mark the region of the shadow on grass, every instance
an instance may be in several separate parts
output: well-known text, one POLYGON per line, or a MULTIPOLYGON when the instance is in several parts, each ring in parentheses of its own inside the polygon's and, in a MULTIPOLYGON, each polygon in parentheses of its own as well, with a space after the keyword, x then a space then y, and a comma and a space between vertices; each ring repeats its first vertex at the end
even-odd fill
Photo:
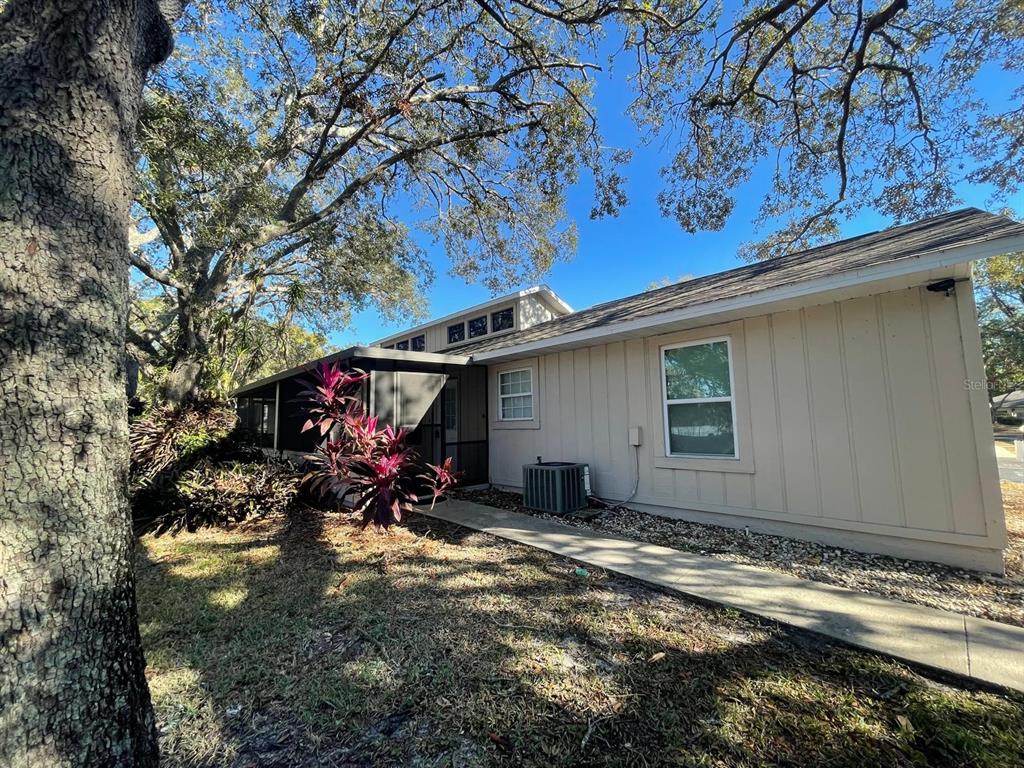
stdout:
POLYGON ((831 645, 822 639, 669 596, 597 571, 581 579, 573 562, 420 516, 393 536, 381 536, 319 513, 303 512, 286 519, 260 521, 231 533, 204 533, 148 541, 140 550, 140 606, 153 692, 162 724, 164 759, 168 765, 551 766, 759 765, 902 766, 1016 766, 1024 759, 1024 698, 947 688, 881 658, 831 645))

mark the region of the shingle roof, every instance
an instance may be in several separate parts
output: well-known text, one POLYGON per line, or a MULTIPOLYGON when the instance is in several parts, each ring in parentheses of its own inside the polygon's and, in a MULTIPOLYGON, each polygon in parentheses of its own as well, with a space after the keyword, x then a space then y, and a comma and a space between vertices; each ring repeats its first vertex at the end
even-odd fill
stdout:
POLYGON ((769 289, 860 269, 884 263, 919 257, 932 252, 981 243, 1004 237, 1024 235, 1024 224, 974 208, 968 208, 821 246, 815 248, 717 273, 600 304, 494 339, 487 339, 459 347, 459 354, 473 354, 527 343, 726 299, 748 295, 769 289))

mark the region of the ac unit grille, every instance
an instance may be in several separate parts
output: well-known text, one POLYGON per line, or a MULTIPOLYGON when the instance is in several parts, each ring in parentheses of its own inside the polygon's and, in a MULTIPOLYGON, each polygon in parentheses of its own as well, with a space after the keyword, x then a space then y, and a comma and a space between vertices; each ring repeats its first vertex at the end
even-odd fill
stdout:
POLYGON ((523 465, 524 504, 528 509, 555 514, 564 514, 587 508, 586 478, 587 464, 561 462, 523 465))

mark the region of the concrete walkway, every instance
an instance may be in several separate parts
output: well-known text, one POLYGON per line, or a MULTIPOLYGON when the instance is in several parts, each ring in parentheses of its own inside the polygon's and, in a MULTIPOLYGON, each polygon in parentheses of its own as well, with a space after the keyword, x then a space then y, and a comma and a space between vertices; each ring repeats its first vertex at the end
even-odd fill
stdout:
POLYGON ((1024 691, 1024 628, 892 600, 655 545, 615 537, 453 498, 437 505, 432 512, 422 508, 423 514, 567 557, 675 591, 696 599, 730 607, 834 638, 844 642, 921 665, 1024 691))

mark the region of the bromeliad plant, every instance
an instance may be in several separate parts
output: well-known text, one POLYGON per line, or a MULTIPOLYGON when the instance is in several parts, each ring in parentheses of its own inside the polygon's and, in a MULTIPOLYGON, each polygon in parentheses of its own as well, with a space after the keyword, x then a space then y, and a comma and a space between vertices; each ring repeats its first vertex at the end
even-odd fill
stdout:
POLYGON ((331 435, 307 460, 315 466, 305 477, 311 490, 340 503, 352 496, 354 509, 362 514, 364 523, 386 528, 393 522, 401 521, 403 513, 410 512, 424 490, 432 495, 432 504, 458 480, 448 457, 440 466, 421 463, 417 453, 404 445, 406 430, 395 430, 389 425, 381 427, 377 418, 367 415, 363 409, 357 392, 368 375, 360 371, 344 371, 336 364, 321 364, 314 372, 312 381, 304 381, 305 388, 299 397, 310 404, 309 417, 302 431, 318 430, 321 436, 331 435))

